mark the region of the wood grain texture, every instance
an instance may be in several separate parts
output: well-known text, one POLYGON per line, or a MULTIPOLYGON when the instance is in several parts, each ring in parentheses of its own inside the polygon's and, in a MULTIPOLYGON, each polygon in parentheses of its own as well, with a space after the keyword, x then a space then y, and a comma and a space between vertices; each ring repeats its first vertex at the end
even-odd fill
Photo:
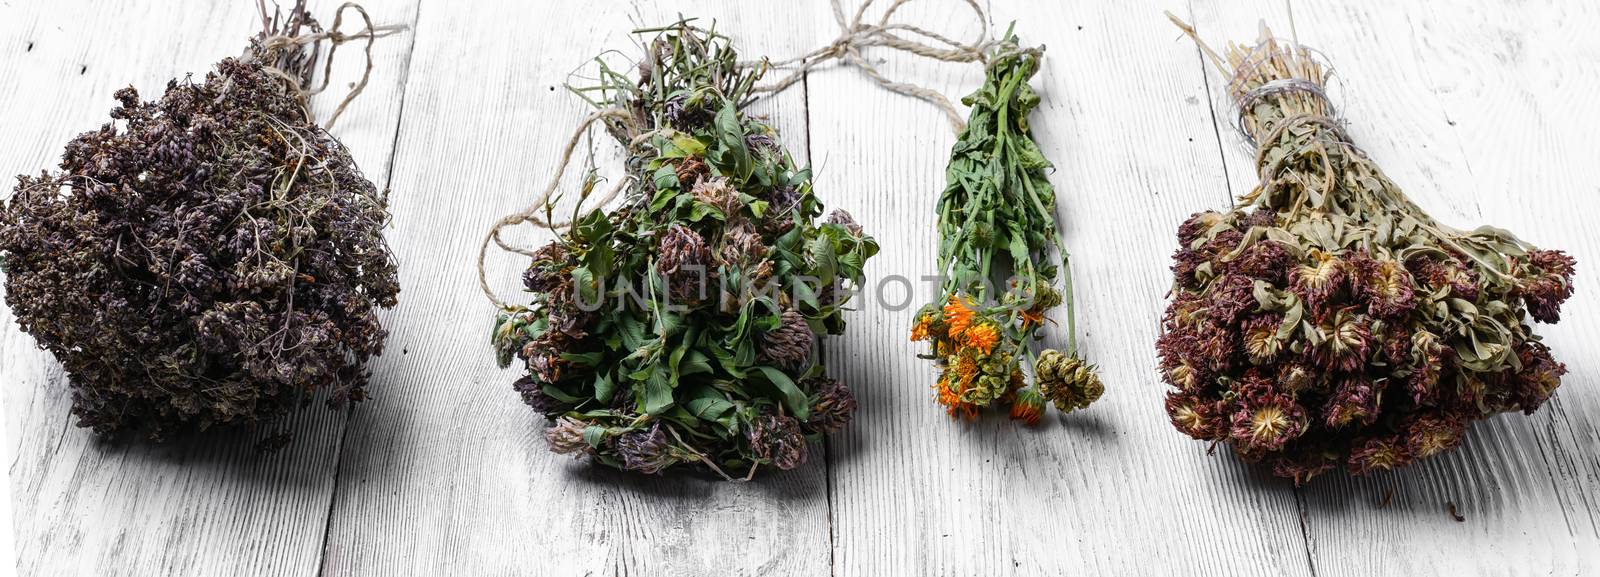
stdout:
MULTIPOLYGON (((737 36, 748 56, 793 54, 813 43, 806 19, 793 16, 799 5, 542 2, 535 10, 518 1, 481 2, 468 10, 447 2, 423 2, 395 166, 393 247, 400 259, 403 290, 388 346, 408 354, 387 356, 374 365, 375 400, 355 413, 346 442, 323 574, 330 575, 453 574, 646 575, 700 575, 825 574, 829 571, 828 505, 821 447, 812 453, 816 465, 738 485, 681 475, 651 478, 605 470, 549 453, 542 437, 544 418, 523 404, 510 385, 520 374, 496 368, 487 338, 495 310, 479 291, 472 263, 483 234, 499 216, 521 210, 548 181, 568 134, 591 109, 562 87, 578 67, 605 50, 617 50, 613 63, 631 62, 640 51, 630 29, 670 23, 680 14, 700 17, 726 31, 765 31, 737 36), (771 22, 794 22, 799 26, 773 27, 771 22)), ((806 150, 804 94, 796 89, 764 104, 790 150, 803 162, 806 150)), ((490 282, 506 299, 519 299, 523 257, 496 253, 488 260, 490 282)), ((605 175, 619 177, 620 153, 603 132, 596 132, 595 161, 605 175)), ((547 233, 522 230, 513 240, 531 248, 550 238, 547 233)))
MULTIPOLYGON (((19 570, 21 574, 167 574, 216 575, 258 572, 287 575, 314 575, 320 557, 344 418, 340 412, 309 409, 273 430, 225 432, 217 438, 160 445, 100 442, 69 418, 70 393, 59 365, 17 329, 9 308, 0 308, 0 361, 9 441, 14 443, 15 462, 9 463, 19 570), (255 440, 281 429, 295 432, 297 442, 281 453, 263 457, 253 449, 255 440)), ((202 77, 218 59, 240 53, 259 24, 254 2, 184 2, 180 5, 69 1, 0 4, 0 126, 6 126, 7 144, 0 147, 0 168, 14 175, 52 168, 69 138, 107 123, 115 89, 133 84, 146 99, 159 97, 169 79, 190 74, 202 77)), ((375 53, 381 60, 363 97, 353 103, 335 130, 370 176, 382 186, 393 142, 401 60, 410 42, 404 33, 381 42, 375 53)), ((409 19, 407 1, 366 2, 376 17, 392 22, 409 19)), ((334 68, 335 87, 356 78, 361 64, 349 58, 334 68)), ((321 17, 338 2, 313 2, 313 12, 321 17)), ((323 97, 313 107, 326 115, 333 99, 323 97)))
MULTIPOLYGON (((1422 205, 1451 225, 1500 225, 1579 259, 1579 289, 1558 326, 1538 328, 1571 371, 1555 398, 1534 416, 1504 415, 1476 426, 1461 449, 1401 471, 1356 480, 1331 474, 1300 490, 1174 431, 1165 418, 1154 350, 1176 225, 1194 211, 1222 208, 1256 182, 1251 153, 1237 134, 1219 75, 1161 14, 1166 9, 1192 20, 1210 43, 1255 39, 1259 19, 1290 35, 1288 0, 1142 0, 1100 3, 987 0, 996 33, 1014 19, 1024 42, 1047 45, 1033 124, 1054 172, 1077 293, 1080 347, 1102 370, 1109 392, 1095 407, 1026 430, 996 415, 968 424, 951 421, 930 398, 935 369, 906 338, 914 310, 934 295, 934 206, 954 136, 933 106, 885 92, 852 69, 826 64, 787 92, 761 104, 798 160, 813 162, 820 199, 854 214, 882 245, 846 334, 826 344, 832 372, 855 387, 861 404, 853 426, 812 451, 810 465, 741 485, 681 475, 645 479, 578 463, 545 450, 542 418, 520 402, 486 345, 493 307, 479 294, 471 265, 481 235, 498 216, 520 209, 548 180, 563 141, 589 107, 561 87, 586 60, 608 49, 619 64, 638 53, 630 29, 692 15, 715 20, 749 57, 789 57, 829 43, 839 32, 826 1, 638 0, 628 2, 365 0, 378 21, 408 23, 413 30, 380 42, 372 83, 335 128, 372 180, 392 189, 394 224, 387 234, 401 264, 400 306, 381 315, 391 332, 386 353, 373 364, 372 399, 348 413, 306 410, 282 425, 298 437, 287 451, 262 457, 251 446, 266 431, 160 446, 100 443, 69 421, 70 394, 59 366, 0 310, 0 372, 21 574, 328 575, 454 574, 649 575, 922 575, 1163 574, 1294 575, 1478 574, 1583 575, 1600 570, 1600 352, 1600 295, 1588 286, 1600 249, 1590 221, 1600 214, 1600 164, 1592 160, 1600 117, 1590 111, 1600 80, 1600 8, 1588 3, 1502 0, 1446 9, 1393 2, 1295 3, 1295 33, 1328 55, 1342 80, 1334 95, 1355 139, 1422 205)), ((169 80, 239 51, 254 22, 254 2, 185 0, 177 5, 0 1, 0 170, 29 173, 54 164, 68 138, 104 123, 114 90, 131 83, 152 98, 169 80)), ((873 50, 884 74, 960 97, 979 85, 981 70, 873 50)), ((911 3, 904 19, 964 39, 977 31, 961 1, 911 3)), ((517 298, 522 259, 500 254, 489 259, 490 283, 506 298, 517 298)), ((603 175, 619 175, 618 149, 600 134, 592 153, 603 175)), ((510 236, 527 247, 551 237, 526 229, 510 236)), ((352 53, 334 75, 351 80, 360 64, 352 53)), ((323 114, 339 96, 318 99, 323 114)))
MULTIPOLYGON (((1597 126, 1593 116, 1577 117, 1540 102, 1565 103, 1600 86, 1592 64, 1593 40, 1579 40, 1575 22, 1594 22, 1596 9, 1572 4, 1531 4, 1442 12, 1417 5, 1367 2, 1342 5, 1298 3, 1292 12, 1300 41, 1323 51, 1340 77, 1333 98, 1347 119, 1352 137, 1421 205, 1446 223, 1466 229, 1485 223, 1509 228, 1538 245, 1569 250, 1580 262, 1595 262, 1594 235, 1558 233, 1583 230, 1579 215, 1596 214, 1595 173, 1588 151, 1568 149, 1597 126), (1589 43, 1590 60, 1572 47, 1589 43)), ((1595 521, 1597 395, 1592 340, 1597 333, 1584 314, 1593 314, 1597 296, 1581 284, 1560 326, 1536 328, 1572 371, 1553 400, 1533 416, 1503 414, 1474 426, 1461 449, 1401 470, 1362 478, 1329 476, 1302 489, 1312 560, 1319 575, 1438 573, 1577 575, 1600 571, 1600 538, 1595 521), (1449 512, 1452 502, 1465 521, 1457 522, 1449 512)), ((1262 18, 1281 36, 1290 36, 1288 5, 1277 3, 1196 2, 1195 13, 1202 36, 1215 41, 1255 39, 1262 18)), ((1254 182, 1253 155, 1229 125, 1220 124, 1227 162, 1236 186, 1254 182)))

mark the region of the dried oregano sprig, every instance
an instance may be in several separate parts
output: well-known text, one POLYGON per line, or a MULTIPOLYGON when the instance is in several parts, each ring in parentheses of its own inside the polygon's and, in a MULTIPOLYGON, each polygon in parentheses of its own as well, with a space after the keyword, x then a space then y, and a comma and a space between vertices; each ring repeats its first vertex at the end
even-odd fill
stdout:
POLYGON ((739 65, 726 37, 682 23, 639 32, 652 35, 635 79, 599 63, 601 85, 577 90, 599 107, 610 131, 627 150, 628 196, 619 210, 578 215, 572 227, 533 255, 523 281, 533 296, 529 305, 508 307, 496 320, 492 340, 502 366, 519 357, 529 373, 514 384, 526 402, 555 423, 545 433, 552 451, 582 456, 618 468, 652 474, 682 464, 706 467, 727 478, 751 478, 760 467, 793 468, 807 460, 808 441, 839 430, 849 422, 856 404, 849 387, 827 375, 817 348, 822 335, 842 332, 844 305, 862 279, 864 264, 879 248, 844 211, 834 211, 824 224, 813 221, 823 210, 812 191, 810 170, 797 167, 769 125, 739 110, 760 72, 739 65))
POLYGON ((1456 447, 1470 423, 1503 411, 1534 411, 1555 391, 1565 370, 1524 321, 1554 322, 1572 290, 1574 259, 1559 251, 1538 249, 1505 231, 1485 226, 1469 232, 1443 226, 1416 205, 1347 138, 1322 91, 1328 76, 1306 48, 1268 38, 1252 47, 1229 45, 1227 60, 1211 56, 1231 78, 1230 92, 1241 111, 1243 129, 1257 143, 1260 184, 1229 211, 1197 213, 1180 227, 1173 267, 1175 283, 1157 347, 1165 380, 1174 387, 1165 405, 1177 429, 1200 440, 1229 443, 1245 460, 1266 462, 1277 475, 1301 482, 1340 466, 1354 475, 1397 467, 1456 447))
POLYGON ((333 38, 297 5, 285 20, 262 13, 265 28, 241 57, 224 59, 201 83, 173 80, 160 100, 142 103, 133 87, 118 90, 111 122, 68 143, 58 172, 20 178, 13 197, 0 210, 0 249, 6 277, 6 299, 21 327, 58 358, 69 377, 77 423, 104 435, 136 430, 156 439, 218 425, 268 421, 310 401, 312 391, 329 390, 331 406, 366 397, 366 361, 381 351, 385 334, 372 308, 394 306, 398 289, 395 265, 381 233, 387 221, 386 198, 361 173, 346 149, 315 122, 304 106, 318 39, 373 38, 377 30, 333 38))
POLYGON ((1057 242, 1056 196, 1046 174, 1052 167, 1033 140, 1027 117, 1040 101, 1027 82, 1038 69, 1040 50, 1019 48, 1015 37, 1009 33, 991 54, 983 87, 962 101, 972 109, 967 124, 953 149, 947 172, 948 184, 938 204, 940 238, 939 267, 944 277, 939 298, 921 309, 915 318, 911 340, 931 342, 933 358, 942 370, 935 387, 936 398, 951 415, 974 419, 979 409, 996 405, 1009 406, 1011 417, 1032 424, 1039 422, 1047 400, 1064 412, 1086 407, 1103 393, 1103 386, 1094 369, 1076 355, 1069 273, 1065 298, 1054 286, 1064 268, 1052 261, 1051 252, 1058 252, 1065 265, 1066 255, 1057 242), (1038 338, 1048 310, 1064 303, 1067 310, 1068 352, 1045 349, 1036 358, 1029 343, 1038 338), (994 288, 993 279, 1012 273, 1003 293, 994 288), (1032 364, 1034 382, 1027 384, 1023 364, 1032 364))

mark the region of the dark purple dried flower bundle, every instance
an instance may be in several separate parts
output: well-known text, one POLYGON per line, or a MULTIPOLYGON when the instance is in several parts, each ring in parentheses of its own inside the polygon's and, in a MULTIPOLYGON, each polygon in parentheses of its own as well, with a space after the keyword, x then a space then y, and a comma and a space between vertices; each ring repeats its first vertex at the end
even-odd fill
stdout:
POLYGON ((1179 227, 1172 296, 1157 344, 1164 378, 1172 387, 1165 405, 1174 427, 1198 440, 1228 443, 1242 458, 1268 463, 1276 474, 1300 483, 1336 467, 1357 475, 1399 467, 1457 446, 1470 423, 1505 411, 1533 412, 1552 395, 1566 369, 1535 336, 1527 321, 1554 322, 1572 290, 1574 259, 1558 251, 1538 249, 1502 230, 1485 227, 1468 232, 1443 226, 1414 204, 1346 136, 1318 91, 1301 88, 1285 91, 1273 86, 1321 86, 1327 77, 1305 49, 1268 40, 1250 49, 1231 45, 1224 71, 1238 70, 1230 90, 1245 108, 1244 127, 1260 148, 1261 184, 1227 213, 1198 213, 1179 227))
POLYGON ((5 270, 6 298, 21 328, 61 362, 70 379, 77 423, 104 435, 141 431, 156 440, 217 425, 268 422, 310 401, 312 393, 326 390, 334 407, 367 397, 365 361, 381 352, 386 333, 372 309, 396 304, 397 272, 381 231, 388 219, 385 197, 362 175, 347 150, 310 117, 303 96, 316 55, 303 44, 267 41, 320 29, 299 5, 285 20, 274 19, 242 57, 223 59, 202 83, 172 80, 159 100, 144 102, 132 87, 117 91, 113 121, 68 143, 58 172, 20 178, 13 197, 0 210, 0 252, 5 270))

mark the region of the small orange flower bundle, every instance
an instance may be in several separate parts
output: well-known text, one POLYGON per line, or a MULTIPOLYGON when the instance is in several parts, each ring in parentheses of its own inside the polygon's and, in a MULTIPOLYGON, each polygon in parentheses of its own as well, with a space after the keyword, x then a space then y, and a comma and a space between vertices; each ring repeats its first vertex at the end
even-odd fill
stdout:
POLYGON ((1064 413, 1086 407, 1105 390, 1093 367, 1076 357, 1068 274, 1065 299, 1054 287, 1059 272, 1065 270, 1066 255, 1057 244, 1054 191, 1045 174, 1052 167, 1038 149, 1025 118, 1040 100, 1026 82, 1038 69, 1039 49, 1019 49, 1015 37, 1009 34, 990 56, 984 87, 962 101, 972 108, 967 126, 960 135, 947 170, 947 186, 938 204, 941 241, 939 268, 945 274, 939 299, 923 307, 916 316, 910 339, 931 343, 930 357, 942 369, 934 387, 936 400, 953 416, 973 419, 984 407, 1009 406, 1011 418, 1033 425, 1041 419, 1047 400, 1064 413), (1038 339, 1048 310, 1063 304, 1067 307, 1068 353, 1047 349, 1036 355, 1028 345, 1038 339), (991 280, 1009 268, 1014 274, 1003 293, 993 289, 991 280), (1052 249, 1062 257, 1060 266, 1050 260, 1052 249), (1026 377, 1024 365, 1032 366, 1033 384, 1026 377))

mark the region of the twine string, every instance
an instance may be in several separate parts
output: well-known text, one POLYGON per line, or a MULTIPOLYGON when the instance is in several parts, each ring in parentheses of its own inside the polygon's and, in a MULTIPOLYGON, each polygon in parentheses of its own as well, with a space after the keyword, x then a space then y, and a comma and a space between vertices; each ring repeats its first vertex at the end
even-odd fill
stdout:
POLYGON ((978 38, 967 44, 918 26, 890 21, 899 9, 914 0, 894 0, 876 22, 864 22, 866 10, 877 0, 865 0, 848 20, 840 0, 831 0, 833 14, 842 31, 835 40, 802 56, 779 61, 756 61, 745 65, 792 70, 785 77, 771 84, 753 88, 752 92, 770 94, 781 92, 799 81, 813 68, 834 59, 856 67, 885 90, 930 102, 944 113, 954 130, 959 133, 966 125, 961 113, 949 99, 937 91, 915 84, 895 81, 886 77, 862 55, 862 49, 881 46, 944 62, 981 62, 985 60, 985 51, 996 43, 987 37, 988 16, 976 0, 964 0, 974 13, 979 23, 978 38), (920 40, 911 39, 911 35, 918 36, 920 40))
MULTIPOLYGON (((481 242, 476 265, 480 289, 498 308, 505 309, 511 308, 498 297, 488 283, 485 265, 488 247, 491 241, 503 250, 531 257, 536 254, 532 251, 506 243, 500 236, 502 229, 527 223, 554 231, 571 225, 571 219, 557 219, 547 216, 551 202, 583 137, 594 123, 602 121, 616 121, 626 126, 633 122, 632 114, 622 108, 610 107, 593 112, 580 122, 563 148, 554 174, 547 185, 525 209, 503 217, 492 226, 481 242)), ((615 199, 634 178, 630 175, 621 179, 594 202, 591 206, 600 207, 615 199)), ((630 148, 637 146, 653 135, 652 131, 635 136, 629 144, 630 148)), ((573 214, 579 214, 588 197, 580 198, 573 214)))
POLYGON ((304 104, 312 97, 326 90, 331 82, 331 68, 339 46, 354 41, 366 39, 364 47, 365 65, 360 79, 339 103, 323 126, 330 131, 348 106, 368 85, 374 65, 372 49, 377 39, 398 33, 406 29, 405 25, 391 25, 375 26, 372 19, 364 7, 354 2, 345 2, 336 11, 332 26, 325 31, 307 16, 304 0, 297 1, 290 18, 292 24, 288 30, 278 30, 267 16, 265 0, 257 0, 265 28, 259 43, 259 54, 278 55, 278 62, 263 63, 263 67, 270 73, 285 80, 297 94, 297 98, 304 104), (306 88, 315 65, 319 44, 325 40, 330 44, 327 54, 323 57, 322 83, 314 88, 306 88), (311 46, 310 66, 300 75, 292 74, 284 68, 296 68, 294 54, 307 44, 311 46), (364 23, 364 28, 348 34, 340 31, 347 10, 354 10, 364 23), (305 34, 299 34, 299 26, 308 21, 312 32, 305 34))

